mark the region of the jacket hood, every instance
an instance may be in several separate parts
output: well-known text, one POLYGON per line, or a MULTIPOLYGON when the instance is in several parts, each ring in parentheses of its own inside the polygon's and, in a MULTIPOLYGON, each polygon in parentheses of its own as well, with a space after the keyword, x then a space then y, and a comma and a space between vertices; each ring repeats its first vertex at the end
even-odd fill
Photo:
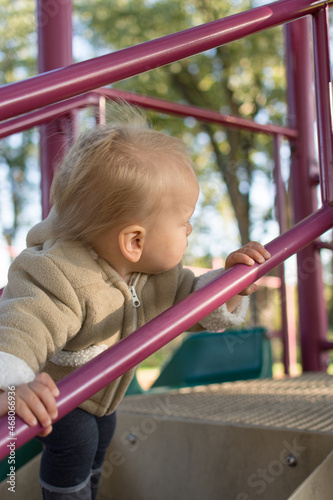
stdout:
POLYGON ((28 231, 26 242, 28 247, 43 246, 45 242, 51 240, 55 239, 53 227, 54 226, 54 222, 57 217, 57 213, 53 207, 46 219, 37 224, 28 231))

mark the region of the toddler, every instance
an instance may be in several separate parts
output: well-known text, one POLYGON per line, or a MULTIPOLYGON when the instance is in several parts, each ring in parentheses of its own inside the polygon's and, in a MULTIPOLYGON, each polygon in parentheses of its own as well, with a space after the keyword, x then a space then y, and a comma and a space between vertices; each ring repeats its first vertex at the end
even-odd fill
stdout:
MULTIPOLYGON (((115 428, 115 409, 125 394, 136 369, 131 370, 92 397, 52 426, 52 419, 57 418, 56 397, 60 395, 55 382, 129 335, 135 330, 224 271, 212 271, 196 279, 188 269, 183 269, 181 261, 192 229, 190 219, 198 199, 199 187, 184 145, 176 139, 147 127, 143 113, 124 104, 119 109, 126 119, 108 126, 100 126, 83 134, 69 150, 55 174, 51 192, 53 207, 48 217, 29 231, 27 238, 27 248, 12 263, 8 276, 8 282, 0 302, 0 389, 0 415, 7 414, 7 386, 16 386, 16 412, 29 425, 41 424, 44 428, 39 438, 44 444, 40 473, 43 498, 47 500, 73 499, 94 500, 105 454, 115 428)), ((220 329, 241 324, 246 316, 248 298, 238 295, 196 324, 192 331, 220 329)), ((271 256, 260 243, 252 242, 229 255, 226 261, 226 270, 237 263, 251 265, 263 262, 271 256)), ((257 285, 252 285, 241 294, 248 295, 255 291, 257 285)))

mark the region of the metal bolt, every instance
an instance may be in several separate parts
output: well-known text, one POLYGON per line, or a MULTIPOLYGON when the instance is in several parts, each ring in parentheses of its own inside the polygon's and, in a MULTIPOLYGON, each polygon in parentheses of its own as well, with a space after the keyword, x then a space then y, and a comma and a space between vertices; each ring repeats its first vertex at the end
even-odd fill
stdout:
POLYGON ((290 454, 286 458, 286 462, 288 466, 296 466, 297 464, 297 462, 296 457, 290 454))
POLYGON ((135 434, 131 433, 127 436, 127 438, 130 444, 134 445, 137 441, 137 438, 135 434))

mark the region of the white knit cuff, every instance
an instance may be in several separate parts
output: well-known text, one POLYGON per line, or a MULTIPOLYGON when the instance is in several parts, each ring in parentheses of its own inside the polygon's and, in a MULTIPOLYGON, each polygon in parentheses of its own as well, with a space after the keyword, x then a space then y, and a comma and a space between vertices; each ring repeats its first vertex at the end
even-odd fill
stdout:
MULTIPOLYGON (((228 311, 226 304, 223 304, 204 318, 200 320, 200 324, 205 330, 214 331, 218 331, 225 328, 239 326, 245 321, 249 305, 249 296, 242 296, 239 305, 235 308, 233 312, 228 311)), ((223 271, 222 269, 218 269, 206 273, 199 277, 195 289, 201 288, 217 277, 220 276, 223 271)))
POLYGON ((209 271, 199 276, 195 287, 195 290, 202 288, 202 287, 210 282, 214 279, 222 275, 224 271, 224 269, 220 268, 221 269, 217 269, 209 271))
POLYGON ((60 351, 57 355, 53 357, 50 361, 55 364, 61 366, 79 367, 85 364, 106 350, 109 347, 105 344, 98 345, 93 345, 83 350, 74 352, 68 351, 60 351))
POLYGON ((10 386, 18 386, 22 384, 30 382, 35 379, 35 374, 32 369, 28 366, 26 362, 19 358, 11 354, 4 352, 0 352, 0 389, 5 390, 10 386))
POLYGON ((249 297, 243 296, 240 303, 233 312, 228 311, 226 304, 224 304, 219 307, 207 316, 199 321, 200 325, 202 325, 204 329, 212 332, 221 330, 228 327, 236 327, 241 325, 245 321, 248 309, 249 301, 249 297))

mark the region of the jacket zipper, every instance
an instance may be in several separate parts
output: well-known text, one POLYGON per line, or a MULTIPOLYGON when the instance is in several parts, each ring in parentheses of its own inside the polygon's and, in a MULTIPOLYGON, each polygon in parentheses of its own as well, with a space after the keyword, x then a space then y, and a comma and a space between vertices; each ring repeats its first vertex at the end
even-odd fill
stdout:
MULTIPOLYGON (((137 318, 137 309, 140 305, 141 304, 136 292, 135 288, 142 273, 138 273, 135 278, 133 284, 128 286, 129 289, 132 297, 133 312, 132 323, 132 332, 134 332, 137 328, 138 321, 137 318)), ((109 411, 111 406, 111 403, 110 405, 107 411, 109 411)))
POLYGON ((138 324, 137 315, 137 309, 140 305, 141 304, 136 292, 135 288, 140 277, 141 273, 138 273, 134 281, 133 285, 130 285, 129 288, 132 297, 133 313, 133 330, 131 331, 135 331, 137 328, 137 322, 138 324))

